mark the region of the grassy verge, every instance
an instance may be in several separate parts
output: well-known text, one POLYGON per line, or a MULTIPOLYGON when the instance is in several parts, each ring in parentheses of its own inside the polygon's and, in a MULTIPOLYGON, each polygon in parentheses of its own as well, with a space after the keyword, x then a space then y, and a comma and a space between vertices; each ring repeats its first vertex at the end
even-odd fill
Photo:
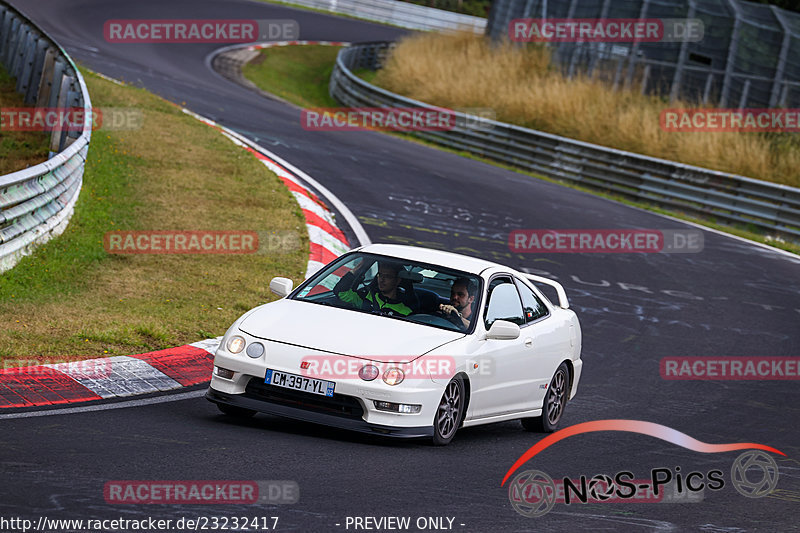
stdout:
MULTIPOLYGON (((1 128, 0 133, 0 174, 6 174, 38 164, 47 160, 49 149, 49 135, 42 132, 33 132, 11 131, 1 128)), ((15 108, 26 107, 22 96, 15 92, 16 83, 15 79, 10 77, 4 68, 0 65, 0 108, 15 108)))
MULTIPOLYGON (((245 72, 247 77, 265 91, 279 95, 291 102, 308 107, 329 107, 338 103, 332 103, 328 91, 329 76, 335 57, 335 53, 331 54, 329 65, 322 62, 314 49, 324 47, 306 46, 264 49, 258 63, 251 63, 245 72), (303 97, 293 94, 299 81, 280 76, 256 76, 259 69, 269 69, 265 65, 279 66, 284 63, 291 63, 292 68, 305 72, 304 76, 306 80, 313 80, 314 87, 308 88, 302 91, 303 97), (327 72, 328 78, 321 82, 327 72)), ((454 150, 434 144, 406 134, 390 133, 408 140, 449 152, 540 179, 561 184, 573 188, 654 212, 668 215, 723 231, 758 242, 796 253, 800 253, 800 246, 789 242, 777 241, 745 227, 733 227, 719 224, 711 220, 703 220, 677 212, 671 212, 643 203, 631 201, 622 197, 583 187, 572 182, 552 179, 464 152, 454 150)), ((357 75, 370 82, 375 78, 376 74, 369 71, 357 71, 357 75)))
POLYGON ((374 81, 378 74, 378 71, 376 71, 365 69, 360 69, 352 71, 354 75, 365 81, 374 85, 374 81))
POLYGON ((302 107, 337 107, 337 102, 328 95, 328 84, 340 46, 310 45, 308 46, 292 46, 263 49, 258 56, 243 68, 243 75, 261 88, 270 92, 302 107))
POLYGON ((691 104, 677 101, 670 104, 657 96, 642 95, 637 87, 615 91, 611 84, 598 80, 583 78, 567 79, 552 66, 548 50, 541 46, 519 47, 509 43, 493 45, 481 36, 463 34, 422 34, 409 37, 399 43, 373 82, 395 93, 448 108, 482 107, 494 109, 498 120, 619 149, 793 186, 800 186, 800 138, 795 134, 716 132, 696 132, 680 133, 665 131, 661 128, 660 113, 667 108, 692 108, 691 104))
POLYGON ((301 210, 280 180, 252 156, 209 127, 181 112, 178 108, 144 90, 119 86, 87 73, 87 81, 94 106, 135 108, 143 113, 143 127, 126 131, 97 130, 93 134, 81 194, 73 217, 64 234, 38 249, 0 277, 0 364, 14 366, 8 359, 62 356, 129 354, 171 347, 219 335, 244 311, 273 299, 267 288, 271 276, 284 275, 301 281, 309 248, 301 210), (103 234, 115 230, 195 230, 246 230, 297 234, 296 246, 264 253, 241 255, 110 255, 103 249, 103 234))

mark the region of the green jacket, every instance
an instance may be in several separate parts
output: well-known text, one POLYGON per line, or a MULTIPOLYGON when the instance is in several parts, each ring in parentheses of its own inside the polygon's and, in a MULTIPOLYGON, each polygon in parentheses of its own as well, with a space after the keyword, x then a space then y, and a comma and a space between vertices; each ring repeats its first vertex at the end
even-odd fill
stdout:
MULTIPOLYGON (((385 298, 380 292, 367 288, 360 291, 355 291, 352 287, 354 281, 352 273, 348 273, 340 280, 334 288, 334 292, 338 298, 345 302, 350 303, 362 309, 386 310, 403 316, 407 316, 413 312, 412 308, 400 299, 392 301, 385 298)), ((403 289, 398 288, 398 292, 403 289)))

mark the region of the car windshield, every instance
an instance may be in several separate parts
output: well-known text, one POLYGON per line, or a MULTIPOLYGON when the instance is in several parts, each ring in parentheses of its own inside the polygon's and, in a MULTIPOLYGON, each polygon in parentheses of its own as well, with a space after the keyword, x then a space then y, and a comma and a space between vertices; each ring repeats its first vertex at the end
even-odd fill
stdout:
POLYGON ((461 332, 469 332, 474 324, 475 310, 479 308, 480 280, 478 276, 434 265, 396 258, 363 253, 354 253, 343 256, 302 284, 291 298, 297 300, 379 315, 461 332))

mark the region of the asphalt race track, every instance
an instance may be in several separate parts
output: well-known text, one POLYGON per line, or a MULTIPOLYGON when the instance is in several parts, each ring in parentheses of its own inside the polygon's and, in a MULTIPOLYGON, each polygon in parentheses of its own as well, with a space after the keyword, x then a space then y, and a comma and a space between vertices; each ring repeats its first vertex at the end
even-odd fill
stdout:
MULTIPOLYGON (((460 430, 452 445, 439 449, 422 442, 387 441, 263 415, 243 423, 228 420, 198 393, 188 398, 104 410, 0 420, 0 516, 65 518, 279 516, 277 531, 355 531, 346 518, 400 516, 417 517, 450 517, 454 531, 787 531, 800 529, 800 398, 797 381, 670 381, 660 378, 659 360, 675 356, 800 356, 800 259, 706 230, 704 251, 696 254, 511 254, 505 242, 509 231, 521 228, 628 228, 687 229, 685 224, 580 192, 379 133, 309 132, 300 127, 300 110, 241 88, 208 69, 207 58, 220 44, 108 44, 102 34, 107 19, 296 19, 300 26, 300 39, 350 41, 394 40, 405 32, 394 28, 257 2, 206 0, 16 0, 11 2, 48 31, 77 61, 98 72, 139 85, 250 137, 320 181, 356 214, 373 242, 410 243, 472 254, 554 277, 563 283, 582 324, 584 372, 578 397, 568 405, 561 427, 601 419, 645 420, 668 426, 706 443, 759 442, 780 449, 787 457, 775 456, 780 470, 778 488, 766 498, 744 498, 731 484, 731 465, 740 452, 698 453, 656 438, 631 433, 599 432, 571 437, 545 450, 523 468, 544 471, 555 479, 630 471, 644 479, 656 468, 704 473, 717 469, 724 472, 725 486, 718 491, 705 490, 691 503, 620 503, 558 504, 546 517, 526 518, 514 511, 501 480, 520 455, 542 438, 510 422, 460 430), (115 505, 104 502, 103 487, 108 480, 295 480, 300 486, 299 502, 288 505, 115 505)), ((351 228, 343 227, 351 242, 357 242, 351 228)))

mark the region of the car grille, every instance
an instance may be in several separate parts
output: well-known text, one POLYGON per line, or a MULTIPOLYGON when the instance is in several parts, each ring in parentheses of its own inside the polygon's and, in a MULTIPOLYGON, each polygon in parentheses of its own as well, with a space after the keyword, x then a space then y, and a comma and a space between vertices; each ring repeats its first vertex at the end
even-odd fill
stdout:
POLYGON ((254 399, 265 401, 276 404, 332 415, 355 419, 361 419, 363 415, 363 409, 360 403, 355 397, 334 393, 333 398, 320 395, 278 387, 264 383, 261 379, 254 377, 248 383, 245 390, 245 396, 254 399))

